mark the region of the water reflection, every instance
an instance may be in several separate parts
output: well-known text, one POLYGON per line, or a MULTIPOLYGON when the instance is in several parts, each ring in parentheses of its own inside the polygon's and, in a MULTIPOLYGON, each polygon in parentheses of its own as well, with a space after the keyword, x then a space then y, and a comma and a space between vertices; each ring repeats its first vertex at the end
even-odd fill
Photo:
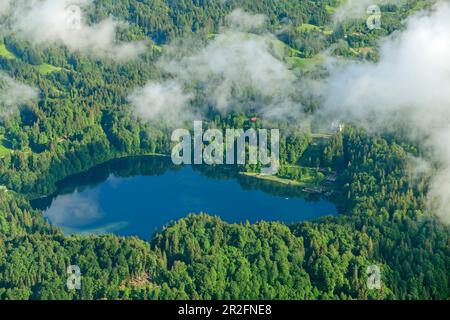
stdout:
POLYGON ((33 201, 33 206, 44 211, 45 216, 54 224, 63 227, 67 233, 115 233, 119 235, 134 235, 148 239, 153 232, 171 221, 180 219, 191 213, 204 212, 221 217, 230 223, 247 221, 254 222, 261 220, 291 222, 313 219, 326 215, 336 215, 336 209, 333 204, 319 197, 304 194, 300 187, 291 187, 240 175, 233 167, 184 167, 174 166, 169 158, 155 157, 136 157, 115 160, 91 169, 84 173, 64 179, 57 184, 58 192, 46 198, 33 201))
POLYGON ((44 216, 50 220, 53 224, 71 228, 75 228, 91 224, 100 219, 103 215, 100 206, 98 196, 98 192, 85 193, 81 193, 77 190, 71 194, 65 194, 55 198, 50 208, 44 212, 44 216))

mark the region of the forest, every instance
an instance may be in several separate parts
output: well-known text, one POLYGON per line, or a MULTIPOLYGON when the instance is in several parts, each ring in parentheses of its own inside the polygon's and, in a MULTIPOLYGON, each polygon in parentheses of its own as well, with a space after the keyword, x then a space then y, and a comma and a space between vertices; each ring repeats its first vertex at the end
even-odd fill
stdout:
MULTIPOLYGON (((401 21, 430 1, 412 0, 403 5, 382 5, 386 18, 380 30, 370 31, 365 26, 365 19, 348 20, 334 26, 333 13, 340 0, 299 1, 243 0, 217 1, 195 0, 95 0, 87 18, 91 24, 112 16, 125 20, 130 27, 118 33, 117 41, 144 40, 148 48, 139 59, 122 63, 89 56, 62 46, 34 45, 14 35, 0 32, 0 72, 17 81, 39 89, 39 100, 24 103, 16 113, 0 118, 0 299, 46 300, 63 299, 85 300, 94 299, 308 299, 450 299, 450 229, 432 213, 427 211, 426 194, 429 188, 429 176, 414 181, 404 169, 410 154, 421 154, 419 147, 401 137, 386 133, 369 133, 355 123, 349 123, 344 130, 320 137, 312 126, 305 131, 286 121, 263 123, 287 133, 282 134, 280 178, 302 181, 302 177, 324 170, 338 173, 333 200, 338 206, 339 216, 288 225, 272 222, 230 224, 206 213, 195 213, 156 232, 148 242, 135 237, 66 235, 58 228, 49 224, 41 212, 31 207, 29 200, 54 193, 57 181, 115 158, 138 155, 171 154, 170 124, 141 121, 132 112, 127 99, 129 88, 144 85, 147 81, 169 77, 158 62, 168 44, 181 37, 196 37, 205 43, 220 31, 226 16, 238 8, 267 17, 268 30, 274 33, 286 49, 285 59, 296 73, 321 77, 324 71, 315 64, 320 53, 331 46, 333 55, 361 61, 379 61, 378 40, 402 28, 401 21), (66 290, 67 266, 79 265, 83 278, 81 290, 66 290), (381 266, 383 285, 381 290, 368 290, 366 269, 371 265, 381 266), (308 171, 294 171, 293 167, 307 167, 308 171)), ((255 114, 238 111, 222 114, 213 110, 208 114, 207 127, 224 128, 259 127, 248 119, 255 114)), ((319 106, 307 97, 300 97, 307 113, 313 113, 319 106)), ((255 166, 239 166, 236 171, 255 172, 255 166)))

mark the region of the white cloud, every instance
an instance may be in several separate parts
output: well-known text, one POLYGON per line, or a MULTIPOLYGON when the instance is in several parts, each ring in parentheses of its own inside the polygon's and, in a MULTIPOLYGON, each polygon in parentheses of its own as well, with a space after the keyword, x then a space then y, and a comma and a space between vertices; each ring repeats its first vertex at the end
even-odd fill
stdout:
POLYGON ((27 85, 22 84, 18 82, 6 75, 0 72, 0 118, 6 117, 13 113, 22 105, 27 104, 32 102, 38 98, 38 94, 36 90, 32 88, 27 85))
POLYGON ((246 12, 241 9, 236 9, 226 17, 227 27, 231 29, 237 30, 242 32, 245 31, 252 31, 256 29, 260 29, 264 27, 266 23, 267 19, 265 15, 257 14, 253 15, 246 12))
POLYGON ((98 196, 96 193, 84 194, 77 192, 67 195, 58 196, 53 202, 51 207, 44 214, 52 223, 52 224, 63 227, 69 227, 74 228, 86 226, 99 220, 103 215, 99 205, 98 196))
POLYGON ((44 0, 20 1, 13 6, 12 13, 12 21, 9 28, 17 36, 38 45, 64 45, 74 51, 79 51, 100 58, 109 58, 114 60, 121 61, 135 58, 145 50, 145 44, 141 42, 118 43, 115 41, 116 37, 116 32, 121 23, 116 21, 111 18, 106 19, 96 24, 88 25, 83 18, 83 11, 76 11, 77 7, 81 9, 87 8, 92 4, 93 0, 44 0))
POLYGON ((1 15, 8 12, 10 8, 11 2, 11 0, 0 0, 0 15, 1 15))
POLYGON ((325 111, 338 117, 351 120, 373 131, 382 130, 396 131, 405 129, 413 141, 418 142, 432 163, 438 166, 438 171, 432 180, 429 196, 429 208, 436 212, 445 221, 450 223, 450 68, 450 3, 442 2, 433 8, 432 12, 421 12, 408 19, 406 23, 406 29, 384 40, 381 44, 381 57, 379 63, 352 63, 333 69, 326 93, 325 111))
POLYGON ((134 107, 138 116, 147 120, 164 120, 172 124, 177 124, 181 121, 188 120, 190 115, 185 112, 184 110, 191 96, 183 91, 183 88, 175 81, 170 80, 161 83, 155 82, 148 82, 145 87, 135 90, 128 98, 130 102, 134 107))
POLYGON ((188 41, 179 42, 167 48, 165 57, 159 63, 160 67, 167 73, 171 75, 171 80, 165 83, 158 83, 152 82, 132 95, 130 100, 140 115, 144 115, 147 120, 154 120, 155 115, 166 114, 170 117, 177 117, 181 119, 189 119, 211 106, 220 112, 225 113, 231 110, 257 110, 261 115, 273 119, 296 118, 301 118, 302 112, 302 107, 297 101, 298 89, 296 85, 296 77, 283 61, 283 45, 271 34, 264 32, 260 34, 246 33, 248 29, 260 28, 264 26, 265 17, 258 15, 252 15, 237 9, 226 18, 229 25, 223 28, 220 34, 205 45, 188 41), (202 110, 198 110, 198 100, 195 111, 189 105, 189 96, 184 92, 195 92, 195 96, 204 99, 206 105, 202 110))

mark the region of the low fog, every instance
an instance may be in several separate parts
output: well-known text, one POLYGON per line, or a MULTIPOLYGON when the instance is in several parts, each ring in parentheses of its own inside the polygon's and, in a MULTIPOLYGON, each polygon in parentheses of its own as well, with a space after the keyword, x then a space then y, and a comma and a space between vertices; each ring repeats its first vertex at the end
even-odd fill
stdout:
POLYGON ((145 44, 141 42, 116 43, 116 31, 123 23, 109 18, 89 26, 83 18, 83 10, 91 6, 94 0, 20 0, 13 2, 6 0, 0 0, 0 13, 8 13, 9 19, 7 25, 1 27, 5 30, 36 45, 50 46, 55 45, 64 45, 71 50, 81 52, 97 58, 108 58, 117 61, 122 61, 136 58, 145 51, 145 44))
POLYGON ((20 106, 37 100, 38 96, 37 90, 34 89, 24 84, 18 82, 6 75, 0 72, 0 120, 3 119, 16 112, 20 106))
MULTIPOLYGON (((450 223, 450 115, 450 12, 450 4, 441 1, 430 10, 418 13, 406 20, 404 29, 380 41, 380 59, 379 63, 343 61, 330 58, 325 64, 331 74, 322 84, 319 95, 323 98, 323 104, 315 117, 330 122, 337 119, 358 124, 372 132, 407 132, 410 140, 421 147, 424 159, 412 159, 408 165, 412 173, 427 171, 432 177, 428 200, 429 210, 436 212, 443 221, 450 223)), ((308 79, 297 80, 282 58, 282 53, 278 53, 273 35, 264 30, 264 17, 251 15, 241 11, 235 11, 227 19, 227 24, 219 35, 205 45, 178 43, 169 49, 159 65, 170 75, 170 80, 159 82, 150 82, 143 88, 138 89, 130 96, 130 100, 140 116, 149 121, 162 118, 183 120, 198 116, 189 103, 199 92, 217 110, 224 113, 235 109, 254 110, 259 114, 272 120, 303 116, 302 107, 294 97, 305 88, 304 84, 308 79), (247 92, 252 92, 258 99, 248 100, 247 92)), ((357 17, 360 4, 351 8, 356 2, 351 1, 337 12, 345 9, 349 17, 357 17)))
POLYGON ((0 0, 0 17, 3 13, 4 14, 9 11, 10 7, 10 4, 11 0, 0 0))
POLYGON ((140 116, 147 120, 154 121, 162 117, 168 122, 177 123, 200 116, 211 106, 223 114, 233 110, 249 111, 257 110, 260 115, 274 119, 302 117, 302 107, 299 102, 295 76, 283 61, 284 51, 283 44, 265 30, 265 16, 249 14, 237 9, 227 17, 226 24, 218 35, 206 44, 194 39, 186 39, 174 43, 166 48, 166 53, 159 63, 162 70, 169 75, 169 79, 161 82, 150 82, 144 87, 133 92, 129 99, 140 116), (188 103, 195 97, 203 100, 200 104, 196 101, 195 107, 188 103), (171 107, 167 108, 168 100, 171 107))
POLYGON ((430 162, 428 167, 421 160, 419 170, 429 167, 439 171, 433 175, 429 197, 429 209, 437 213, 445 222, 450 223, 450 51, 450 3, 440 2, 429 12, 421 12, 407 19, 405 30, 397 33, 382 41, 380 45, 381 57, 379 63, 347 63, 343 66, 331 66, 331 78, 326 83, 324 92, 325 102, 322 114, 340 118, 345 121, 355 122, 374 132, 392 132, 400 129, 407 132, 411 140, 421 146, 426 161, 430 162))
MULTIPOLYGON (((380 59, 378 63, 343 61, 330 58, 325 64, 331 76, 323 81, 319 94, 323 100, 323 104, 315 116, 319 119, 334 120, 356 123, 373 132, 407 132, 408 138, 421 147, 423 159, 414 159, 409 165, 412 172, 426 172, 432 176, 428 199, 428 209, 435 213, 445 222, 450 224, 450 3, 441 1, 430 10, 418 13, 405 21, 405 28, 380 41, 380 59)), ((193 39, 184 39, 167 46, 159 65, 166 77, 159 81, 150 81, 144 87, 134 89, 129 96, 130 103, 138 115, 148 121, 164 121, 174 124, 203 117, 210 107, 224 114, 234 110, 256 113, 270 120, 304 119, 303 107, 299 101, 308 79, 298 79, 285 62, 283 45, 265 29, 265 17, 237 10, 228 16, 220 33, 206 43, 193 39)), ((11 6, 10 1, 0 0, 0 14, 13 12, 10 26, 17 35, 36 44, 65 44, 68 48, 97 56, 121 60, 135 57, 145 50, 142 43, 116 44, 115 39, 118 23, 109 18, 95 25, 88 25, 83 21, 77 30, 67 25, 66 7, 74 1, 63 0, 19 1, 19 6, 11 6)), ((36 91, 0 74, 0 115, 5 115, 22 103, 35 97, 36 91)), ((363 17, 369 5, 387 1, 364 0, 350 1, 336 11, 336 20, 363 17)), ((78 0, 78 4, 83 8, 91 4, 93 0, 78 0)))

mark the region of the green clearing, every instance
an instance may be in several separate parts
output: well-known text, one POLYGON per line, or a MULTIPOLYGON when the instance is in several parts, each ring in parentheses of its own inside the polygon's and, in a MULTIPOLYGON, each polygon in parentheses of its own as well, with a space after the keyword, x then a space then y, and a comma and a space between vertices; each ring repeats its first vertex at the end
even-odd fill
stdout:
POLYGON ((333 29, 330 27, 326 27, 313 25, 311 24, 306 23, 304 24, 303 24, 298 27, 298 31, 303 32, 316 31, 324 34, 325 35, 330 35, 333 33, 333 29))
POLYGON ((258 173, 242 172, 241 175, 258 179, 282 184, 285 185, 302 187, 303 185, 299 182, 292 180, 281 178, 277 176, 271 176, 263 175, 258 173))
POLYGON ((288 61, 291 66, 291 67, 296 68, 303 69, 312 68, 324 62, 324 57, 321 55, 317 55, 311 58, 305 58, 297 57, 293 56, 288 58, 288 61))
POLYGON ((5 58, 8 59, 14 59, 16 58, 14 54, 7 49, 4 43, 0 43, 0 56, 5 58))
POLYGON ((255 178, 263 180, 277 183, 289 186, 307 188, 316 188, 323 187, 326 178, 325 175, 315 168, 302 167, 298 166, 283 166, 277 176, 263 175, 258 173, 242 172, 241 175, 255 178))
POLYGON ((3 137, 4 136, 0 136, 0 158, 1 158, 12 152, 12 150, 8 148, 4 145, 5 141, 3 137))
POLYGON ((330 6, 331 5, 326 5, 325 7, 327 12, 331 15, 335 13, 336 11, 336 7, 330 6))
POLYGON ((300 186, 307 187, 321 187, 325 179, 325 175, 316 168, 303 167, 297 166, 283 166, 280 170, 278 177, 284 179, 286 179, 297 182, 300 186))
POLYGON ((299 31, 313 31, 311 30, 321 31, 322 28, 318 26, 306 23, 303 24, 298 27, 299 31))
MULTIPOLYGON (((62 70, 62 68, 47 64, 43 63, 45 64, 38 65, 33 67, 42 75, 47 75, 52 73, 54 72, 58 72, 62 70)), ((0 57, 2 57, 8 59, 16 59, 17 57, 11 52, 7 49, 4 43, 0 43, 0 57)))
POLYGON ((0 158, 4 157, 5 156, 11 152, 11 150, 0 144, 0 158))
POLYGON ((50 74, 54 72, 58 72, 62 70, 62 68, 53 66, 54 65, 46 64, 45 63, 37 66, 35 66, 35 67, 38 72, 43 75, 47 75, 50 74))
POLYGON ((153 43, 152 46, 152 50, 153 50, 158 53, 162 53, 163 52, 163 48, 161 46, 157 46, 159 45, 153 43))

